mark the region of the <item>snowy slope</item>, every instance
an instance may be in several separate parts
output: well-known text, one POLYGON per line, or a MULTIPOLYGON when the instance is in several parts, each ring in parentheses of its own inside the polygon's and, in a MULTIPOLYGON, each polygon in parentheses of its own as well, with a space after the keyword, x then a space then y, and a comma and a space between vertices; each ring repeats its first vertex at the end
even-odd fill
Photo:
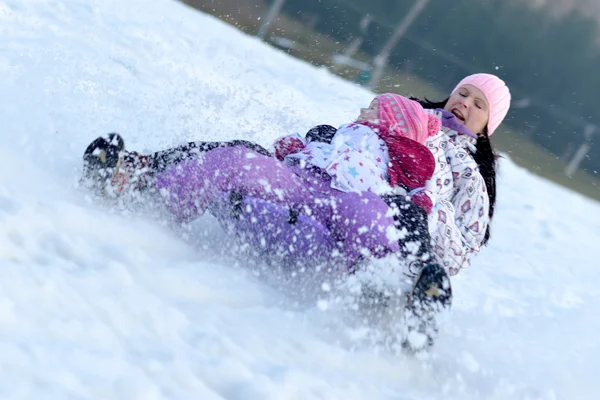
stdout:
POLYGON ((600 363, 598 310, 600 298, 596 277, 600 216, 598 204, 532 176, 505 159, 502 166, 498 206, 491 244, 476 260, 473 267, 454 278, 455 300, 452 316, 429 360, 420 361, 390 354, 377 347, 352 342, 356 332, 327 307, 303 304, 254 275, 243 261, 228 256, 217 245, 220 233, 207 219, 210 246, 191 246, 159 222, 137 215, 124 215, 94 204, 76 187, 82 151, 92 138, 109 131, 122 132, 129 147, 148 152, 189 140, 247 138, 267 145, 280 134, 305 130, 317 123, 339 124, 352 119, 371 98, 371 93, 287 56, 221 22, 169 0, 0 0, 0 347, 0 398, 101 399, 521 399, 594 398, 600 387, 595 375, 600 363))

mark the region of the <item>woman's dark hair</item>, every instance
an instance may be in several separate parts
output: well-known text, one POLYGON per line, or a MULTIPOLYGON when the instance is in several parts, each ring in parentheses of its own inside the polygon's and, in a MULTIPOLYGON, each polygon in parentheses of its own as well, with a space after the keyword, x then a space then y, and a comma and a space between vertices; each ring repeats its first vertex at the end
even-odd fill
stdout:
MULTIPOLYGON (((487 125, 481 135, 478 135, 476 146, 476 152, 472 154, 479 167, 480 173, 484 179, 489 199, 489 215, 490 223, 488 224, 482 244, 485 245, 489 241, 490 235, 490 226, 494 214, 496 197, 496 176, 497 160, 499 156, 493 149, 488 134, 487 125)), ((435 109, 439 108, 443 109, 446 105, 449 99, 439 102, 433 102, 427 99, 423 100, 412 97, 410 99, 418 102, 426 109, 435 109)))

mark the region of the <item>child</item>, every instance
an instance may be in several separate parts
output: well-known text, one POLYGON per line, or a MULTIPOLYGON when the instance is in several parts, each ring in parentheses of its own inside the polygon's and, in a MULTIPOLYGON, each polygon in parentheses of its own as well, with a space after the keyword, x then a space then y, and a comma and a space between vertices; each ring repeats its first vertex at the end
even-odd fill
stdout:
POLYGON ((332 177, 332 187, 345 192, 373 191, 378 194, 400 193, 414 195, 413 201, 423 207, 428 213, 433 205, 424 184, 431 176, 436 166, 432 154, 423 146, 427 138, 438 133, 441 127, 441 121, 433 115, 426 113, 420 104, 397 94, 387 93, 376 97, 367 108, 363 108, 355 122, 343 125, 326 140, 308 141, 297 135, 278 139, 274 144, 276 156, 290 164, 301 162, 319 168, 332 177))
MULTIPOLYGON (((336 131, 334 127, 327 131, 328 137, 315 137, 319 131, 310 130, 306 137, 316 139, 308 142, 298 134, 278 139, 274 145, 276 157, 290 164, 302 162, 306 165, 319 168, 332 177, 331 187, 346 192, 372 191, 380 195, 394 193, 414 195, 413 201, 429 212, 433 206, 424 183, 432 176, 435 165, 432 154, 423 146, 427 138, 437 133, 441 126, 440 120, 433 115, 428 114, 419 103, 396 94, 388 93, 374 98, 368 108, 362 108, 356 122, 343 125, 336 131)), ((112 157, 114 171, 111 175, 110 184, 105 189, 114 194, 119 194, 129 187, 137 190, 145 188, 154 175, 183 160, 198 158, 203 154, 215 148, 241 146, 254 150, 263 155, 270 156, 269 151, 251 142, 236 140, 229 142, 193 142, 175 148, 145 156, 132 152, 125 152, 122 139, 114 133, 109 139, 99 138, 90 144, 84 155, 84 167, 91 172, 97 171, 98 157, 94 152, 107 143, 120 144, 112 157)))

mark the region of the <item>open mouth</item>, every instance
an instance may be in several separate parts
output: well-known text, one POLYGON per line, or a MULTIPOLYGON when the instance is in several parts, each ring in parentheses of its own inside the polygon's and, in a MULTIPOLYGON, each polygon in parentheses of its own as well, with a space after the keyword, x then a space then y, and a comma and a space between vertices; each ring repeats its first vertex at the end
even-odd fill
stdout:
POLYGON ((458 118, 460 122, 464 124, 465 122, 465 118, 461 111, 455 108, 450 111, 458 118))

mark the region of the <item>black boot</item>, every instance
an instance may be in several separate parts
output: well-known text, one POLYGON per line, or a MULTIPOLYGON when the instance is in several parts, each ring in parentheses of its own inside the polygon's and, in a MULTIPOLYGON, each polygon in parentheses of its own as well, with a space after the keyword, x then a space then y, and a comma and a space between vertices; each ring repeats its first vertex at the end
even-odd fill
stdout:
POLYGON ((405 312, 405 335, 402 346, 406 350, 412 353, 417 353, 428 349, 433 345, 438 333, 439 317, 441 312, 450 308, 452 301, 452 291, 449 277, 443 267, 438 264, 429 264, 423 268, 413 288, 411 293, 408 297, 405 312))
POLYGON ((99 137, 90 143, 84 152, 83 157, 83 174, 80 183, 99 195, 104 195, 107 190, 111 185, 114 175, 118 169, 120 162, 120 154, 124 149, 124 142, 121 136, 115 133, 111 133, 105 137, 99 137))
POLYGON ((149 160, 148 156, 141 155, 135 152, 129 152, 125 150, 123 138, 119 134, 111 133, 106 136, 95 139, 86 149, 83 156, 83 174, 81 184, 96 194, 103 197, 117 197, 126 192, 138 193, 149 186, 150 175, 148 166, 149 160))
POLYGON ((429 232, 427 213, 420 207, 411 201, 407 196, 400 195, 382 197, 394 212, 394 219, 395 227, 399 232, 403 232, 403 237, 399 241, 400 250, 399 254, 406 265, 405 272, 406 277, 414 283, 425 265, 432 263, 435 259, 431 242, 431 236, 429 232))

